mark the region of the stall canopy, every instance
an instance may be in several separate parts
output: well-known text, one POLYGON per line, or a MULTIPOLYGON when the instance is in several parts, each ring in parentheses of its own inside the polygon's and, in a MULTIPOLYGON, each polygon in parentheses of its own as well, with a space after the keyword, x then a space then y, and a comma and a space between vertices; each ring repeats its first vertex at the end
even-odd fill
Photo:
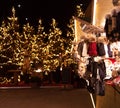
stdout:
POLYGON ((104 32, 103 28, 98 27, 93 25, 90 23, 86 21, 76 17, 73 18, 78 22, 79 22, 80 25, 79 25, 81 28, 83 32, 88 33, 103 33, 104 32))
POLYGON ((75 32, 76 40, 77 42, 77 38, 81 37, 81 35, 85 35, 86 33, 89 34, 97 34, 104 33, 104 29, 93 25, 90 23, 86 21, 76 17, 74 17, 75 28, 75 32))

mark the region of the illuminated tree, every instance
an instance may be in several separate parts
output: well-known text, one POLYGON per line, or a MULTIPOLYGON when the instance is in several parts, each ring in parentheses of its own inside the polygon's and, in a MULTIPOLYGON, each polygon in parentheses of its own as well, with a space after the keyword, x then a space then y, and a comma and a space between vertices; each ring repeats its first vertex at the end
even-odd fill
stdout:
POLYGON ((86 16, 85 15, 83 11, 81 6, 83 5, 81 4, 82 5, 77 5, 76 8, 75 16, 82 19, 86 16))
POLYGON ((48 70, 53 70, 58 66, 59 62, 59 54, 61 54, 63 49, 63 39, 61 38, 62 36, 62 30, 61 32, 60 28, 57 27, 57 23, 55 19, 53 17, 51 24, 50 25, 49 34, 48 32, 48 37, 47 46, 45 48, 46 54, 45 52, 46 59, 44 60, 45 68, 48 70))
POLYGON ((8 61, 9 59, 7 55, 5 54, 6 50, 5 48, 4 50, 5 44, 6 46, 5 40, 4 40, 7 34, 7 30, 6 25, 4 21, 2 21, 2 24, 0 28, 0 63, 4 63, 8 61))
POLYGON ((75 29, 74 25, 75 27, 74 22, 74 17, 73 17, 69 20, 69 24, 67 24, 68 29, 67 30, 67 36, 65 40, 66 40, 68 44, 67 43, 67 48, 68 52, 71 52, 72 42, 74 41, 75 35, 75 29), (67 39, 68 39, 68 40, 67 41, 67 39))
POLYGON ((25 51, 26 50, 29 55, 30 55, 30 53, 32 46, 32 41, 34 33, 34 29, 32 25, 31 27, 29 23, 28 23, 24 25, 23 24, 23 29, 21 37, 22 47, 25 51))
POLYGON ((64 58, 67 62, 68 60, 69 65, 72 61, 73 63, 73 60, 71 55, 73 44, 72 46, 75 36, 74 23, 74 17, 72 17, 69 21, 69 23, 67 25, 67 33, 65 37, 64 38, 64 49, 65 51, 64 58))
POLYGON ((2 21, 2 24, 0 28, 0 53, 2 57, 2 52, 4 49, 3 50, 4 42, 4 38, 6 34, 7 28, 6 30, 5 23, 6 22, 2 21))
POLYGON ((46 56, 45 48, 47 44, 46 43, 45 39, 47 35, 44 30, 43 23, 42 25, 42 21, 43 20, 39 19, 38 26, 37 30, 36 35, 33 35, 32 44, 32 58, 33 64, 34 66, 32 67, 36 67, 43 66, 43 62, 46 56))
MULTIPOLYGON (((8 21, 6 24, 3 20, 2 26, 0 28, 0 41, 1 39, 0 48, 0 57, 1 55, 7 58, 14 63, 23 65, 29 62, 26 67, 29 71, 30 65, 30 64, 35 62, 43 64, 45 70, 53 70, 58 66, 62 59, 68 59, 72 56, 70 56, 72 43, 74 39, 74 23, 73 16, 70 20, 69 24, 67 25, 68 29, 67 28, 67 33, 64 37, 61 30, 57 27, 57 23, 55 19, 53 17, 50 26, 50 28, 47 34, 46 33, 42 24, 42 20, 40 19, 38 23, 38 27, 37 32, 33 26, 32 27, 28 21, 28 23, 23 25, 22 27, 22 31, 21 31, 18 23, 18 19, 15 15, 15 10, 13 6, 12 11, 12 16, 10 17, 8 17, 8 21)), ((81 8, 78 5, 77 10, 79 14, 77 15, 80 16, 85 15, 79 13, 81 8)))
POLYGON ((19 28, 18 19, 19 18, 15 17, 15 10, 13 6, 12 11, 12 16, 7 18, 9 19, 8 20, 6 24, 3 22, 1 27, 2 31, 2 39, 3 37, 2 43, 2 47, 4 50, 2 52, 3 55, 9 58, 9 59, 12 63, 19 64, 21 60, 20 55, 21 50, 20 39, 19 28))
POLYGON ((31 63, 34 57, 33 53, 34 49, 33 45, 34 41, 34 36, 35 38, 34 34, 35 36, 34 31, 35 33, 33 26, 32 26, 28 23, 26 24, 25 25, 24 23, 22 32, 21 37, 21 41, 22 51, 21 52, 23 56, 23 71, 25 72, 29 72, 31 68, 31 63))

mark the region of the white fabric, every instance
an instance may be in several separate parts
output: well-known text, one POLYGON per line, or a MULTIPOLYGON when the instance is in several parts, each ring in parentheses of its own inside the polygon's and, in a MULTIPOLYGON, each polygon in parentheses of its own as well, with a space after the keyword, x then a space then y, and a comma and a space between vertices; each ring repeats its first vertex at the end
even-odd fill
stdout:
POLYGON ((87 44, 85 43, 84 42, 83 47, 82 56, 85 57, 87 57, 88 56, 87 51, 87 44))
POLYGON ((105 58, 108 58, 109 56, 108 52, 108 48, 107 44, 104 44, 105 54, 105 58))
POLYGON ((113 42, 111 45, 112 52, 114 49, 118 49, 116 50, 120 51, 120 41, 116 41, 118 42, 113 42))

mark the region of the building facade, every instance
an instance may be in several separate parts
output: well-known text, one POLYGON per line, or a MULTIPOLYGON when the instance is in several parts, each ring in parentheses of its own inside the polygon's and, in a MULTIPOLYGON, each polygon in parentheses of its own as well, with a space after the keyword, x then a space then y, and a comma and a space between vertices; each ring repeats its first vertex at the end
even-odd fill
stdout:
POLYGON ((93 21, 94 25, 101 27, 103 27, 105 23, 105 18, 107 14, 111 14, 111 11, 115 8, 119 6, 119 2, 120 0, 93 0, 94 4, 93 2, 94 5, 92 6, 94 6, 93 11, 93 21))

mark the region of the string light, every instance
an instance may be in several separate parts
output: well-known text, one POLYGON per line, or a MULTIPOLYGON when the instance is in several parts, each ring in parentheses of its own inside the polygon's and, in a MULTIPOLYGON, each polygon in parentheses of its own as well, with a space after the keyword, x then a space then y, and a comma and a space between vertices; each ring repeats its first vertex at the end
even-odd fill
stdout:
MULTIPOLYGON (((27 70, 30 71, 32 66, 31 63, 37 63, 43 67, 42 71, 49 70, 55 70, 58 65, 62 63, 62 59, 66 59, 66 60, 70 61, 69 56, 69 54, 71 50, 72 42, 74 38, 74 23, 71 23, 70 21, 69 27, 71 30, 67 32, 66 37, 63 37, 62 31, 57 27, 57 23, 55 19, 53 17, 51 24, 50 23, 50 28, 48 33, 46 33, 42 24, 42 20, 40 19, 38 22, 38 26, 37 30, 32 26, 31 26, 29 22, 22 27, 22 32, 20 32, 20 27, 18 22, 18 18, 15 15, 15 9, 13 6, 12 11, 12 16, 7 18, 9 20, 6 24, 3 20, 1 27, 0 28, 0 32, 2 35, 3 36, 0 35, 0 39, 2 40, 0 46, 0 48, 2 51, 1 55, 3 55, 7 58, 13 63, 22 67, 22 66, 26 65, 27 70), (71 31, 72 29, 72 33, 71 31)), ((17 7, 21 7, 20 3, 17 7)), ((28 20, 28 18, 25 19, 28 20)))

